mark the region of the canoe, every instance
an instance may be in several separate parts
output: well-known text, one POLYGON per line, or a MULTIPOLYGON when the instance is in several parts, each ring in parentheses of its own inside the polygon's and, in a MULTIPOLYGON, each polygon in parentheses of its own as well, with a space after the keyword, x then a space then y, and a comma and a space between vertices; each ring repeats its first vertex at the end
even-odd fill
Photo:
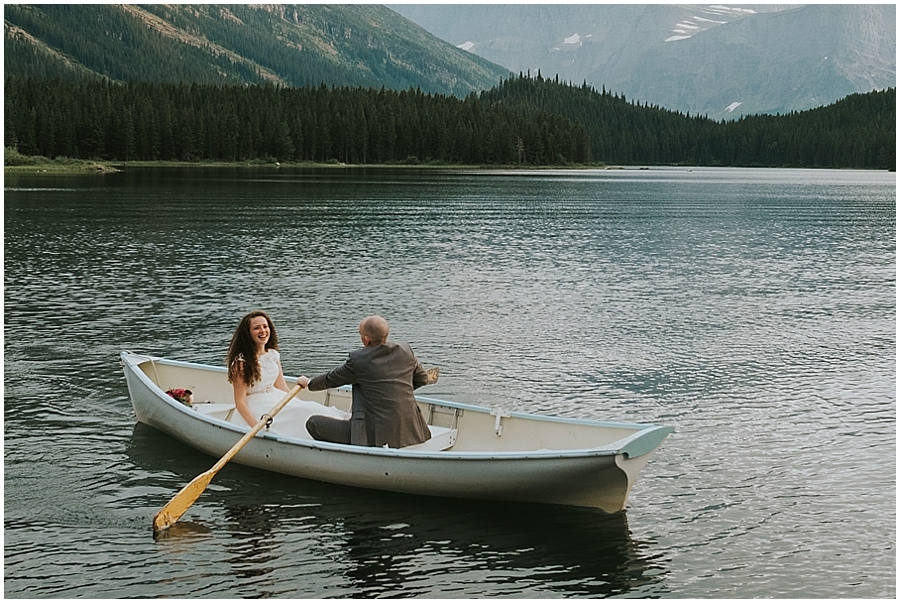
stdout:
MULTIPOLYGON (((638 474, 673 428, 658 425, 594 421, 510 412, 498 405, 492 409, 417 395, 417 401, 433 437, 422 444, 397 449, 335 444, 291 435, 288 427, 279 432, 264 430, 244 446, 232 462, 302 478, 350 486, 429 496, 515 501, 595 508, 607 513, 622 512, 638 474)), ((120 356, 132 405, 137 419, 212 457, 222 457, 248 430, 227 420, 235 412, 225 368, 125 352, 120 356), (165 393, 175 389, 191 390, 194 399, 184 403, 165 393)), ((349 410, 352 390, 345 387, 318 392, 302 391, 298 398, 349 410)), ((285 377, 291 386, 296 378, 285 377)))

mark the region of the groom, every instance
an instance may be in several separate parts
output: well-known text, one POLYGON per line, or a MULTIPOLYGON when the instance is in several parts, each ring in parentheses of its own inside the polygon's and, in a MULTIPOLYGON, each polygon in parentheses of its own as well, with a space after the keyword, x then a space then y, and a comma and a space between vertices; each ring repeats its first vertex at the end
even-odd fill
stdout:
POLYGON ((348 444, 397 448, 422 443, 430 438, 430 431, 415 401, 414 389, 435 382, 437 377, 426 371, 407 343, 388 342, 389 326, 386 320, 379 316, 368 316, 359 323, 359 333, 363 348, 351 352, 345 364, 327 373, 312 378, 300 377, 297 383, 315 391, 352 384, 352 398, 351 419, 344 420, 318 415, 311 416, 306 423, 307 430, 317 440, 348 444))

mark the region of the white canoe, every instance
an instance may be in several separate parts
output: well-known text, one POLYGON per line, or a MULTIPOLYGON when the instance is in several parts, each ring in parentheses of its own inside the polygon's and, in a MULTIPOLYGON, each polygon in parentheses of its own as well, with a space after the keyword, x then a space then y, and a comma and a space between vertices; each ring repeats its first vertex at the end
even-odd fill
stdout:
MULTIPOLYGON (((658 425, 590 421, 508 412, 418 396, 418 404, 433 433, 432 439, 419 445, 397 449, 334 444, 263 430, 238 453, 233 462, 294 476, 338 484, 430 496, 519 501, 597 508, 609 514, 623 510, 637 475, 672 428, 658 425)), ((224 367, 215 367, 124 352, 120 355, 136 419, 214 457, 222 457, 248 429, 226 421, 233 411, 232 392, 224 367), (194 403, 188 407, 164 393, 177 387, 193 391, 194 403)), ((299 398, 349 410, 351 395, 349 387, 317 392, 301 391, 299 398)))

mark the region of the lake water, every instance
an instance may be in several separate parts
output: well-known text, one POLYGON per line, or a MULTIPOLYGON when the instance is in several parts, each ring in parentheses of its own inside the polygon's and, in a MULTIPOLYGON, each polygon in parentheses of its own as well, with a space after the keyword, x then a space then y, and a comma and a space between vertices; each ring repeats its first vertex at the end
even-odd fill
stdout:
POLYGON ((75 176, 5 175, 4 480, 4 594, 13 598, 238 597, 322 598, 359 597, 894 598, 896 586, 896 175, 880 172, 708 169, 575 171, 259 170, 135 170, 118 174, 75 176), (180 488, 216 461, 135 421, 117 355, 123 350, 220 365, 239 317, 260 306, 276 321, 286 373, 312 375, 338 365, 358 345, 357 320, 374 312, 389 318, 393 338, 409 341, 424 364, 441 366, 441 381, 423 394, 478 405, 500 396, 512 410, 603 420, 653 422, 675 427, 637 481, 625 513, 610 517, 589 510, 424 498, 352 489, 228 465, 170 534, 154 541, 150 519, 180 488))

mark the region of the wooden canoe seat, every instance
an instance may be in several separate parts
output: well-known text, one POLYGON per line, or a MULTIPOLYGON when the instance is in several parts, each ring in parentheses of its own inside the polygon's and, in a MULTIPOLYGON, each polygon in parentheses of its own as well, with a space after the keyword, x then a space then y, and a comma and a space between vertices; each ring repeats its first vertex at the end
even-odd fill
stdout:
POLYGON ((445 427, 441 427, 429 425, 429 429, 431 432, 431 439, 419 444, 408 446, 401 448, 405 450, 439 451, 445 450, 453 446, 456 440, 458 430, 445 427))

